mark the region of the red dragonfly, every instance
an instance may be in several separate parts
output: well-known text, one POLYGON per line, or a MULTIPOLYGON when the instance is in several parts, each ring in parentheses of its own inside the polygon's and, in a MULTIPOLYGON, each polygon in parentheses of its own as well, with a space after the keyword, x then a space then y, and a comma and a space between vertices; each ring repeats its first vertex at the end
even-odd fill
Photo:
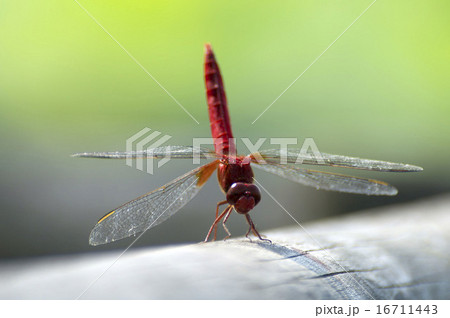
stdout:
POLYGON ((216 216, 204 240, 206 243, 214 230, 213 240, 216 240, 217 226, 221 220, 228 237, 231 235, 225 224, 233 210, 245 216, 249 226, 246 236, 252 233, 264 241, 248 213, 260 202, 261 194, 254 182, 252 166, 302 184, 326 190, 371 195, 397 195, 397 188, 381 181, 301 168, 297 165, 299 158, 303 164, 342 167, 378 171, 405 172, 422 171, 421 167, 405 164, 320 153, 322 160, 313 159, 309 154, 305 154, 299 149, 292 149, 285 151, 278 149, 272 149, 261 151, 245 156, 236 155, 236 146, 234 142, 222 77, 211 46, 206 43, 205 50, 204 75, 211 130, 215 151, 208 149, 183 146, 168 146, 132 152, 79 153, 73 156, 78 157, 123 159, 130 158, 165 158, 168 154, 172 158, 192 159, 196 156, 215 160, 195 169, 159 188, 127 203, 108 213, 100 219, 91 232, 89 241, 91 245, 105 244, 143 232, 165 221, 179 210, 196 195, 216 169, 220 186, 227 199, 217 203, 216 216), (220 205, 228 206, 219 214, 220 205), (283 157, 286 163, 279 163, 283 157))

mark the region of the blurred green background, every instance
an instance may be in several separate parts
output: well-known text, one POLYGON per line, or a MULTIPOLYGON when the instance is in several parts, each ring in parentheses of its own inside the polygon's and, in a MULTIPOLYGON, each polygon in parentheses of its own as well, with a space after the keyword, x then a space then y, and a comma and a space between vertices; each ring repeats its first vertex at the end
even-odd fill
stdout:
MULTIPOLYGON (((100 247, 88 247, 88 235, 95 222, 105 213, 123 203, 155 188, 193 168, 192 162, 170 162, 151 175, 126 166, 123 161, 74 159, 69 155, 76 152, 125 150, 125 140, 145 127, 173 136, 169 144, 190 145, 193 137, 210 137, 203 79, 203 44, 209 41, 215 50, 224 78, 235 137, 261 137, 313 137, 320 150, 325 152, 415 164, 424 167, 424 172, 416 174, 396 174, 344 171, 390 182, 400 189, 397 197, 372 197, 316 191, 256 170, 256 177, 300 222, 382 205, 399 203, 450 191, 449 151, 450 51, 450 3, 446 1, 377 1, 254 125, 250 124, 284 90, 368 7, 372 1, 315 0, 307 1, 78 1, 200 122, 199 126, 73 1, 0 1, 0 28, 1 186, 0 258, 9 258, 122 248, 130 243, 131 239, 100 247)), ((144 235, 135 246, 202 240, 214 218, 215 203, 223 198, 214 177, 201 193, 174 217, 144 235)), ((260 231, 295 223, 265 194, 260 205, 251 213, 260 231)), ((228 226, 235 237, 246 232, 246 223, 241 216, 233 215, 228 226)))

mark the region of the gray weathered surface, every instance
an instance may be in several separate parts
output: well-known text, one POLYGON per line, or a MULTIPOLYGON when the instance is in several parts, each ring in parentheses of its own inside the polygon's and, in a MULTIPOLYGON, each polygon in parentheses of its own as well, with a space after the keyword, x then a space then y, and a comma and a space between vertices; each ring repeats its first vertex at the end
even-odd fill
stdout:
MULTIPOLYGON (((82 295, 81 299, 373 299, 450 299, 450 196, 406 205, 368 211, 342 218, 305 224, 306 232, 298 226, 265 232, 274 244, 238 239, 213 243, 172 246, 167 247, 129 250, 93 285, 82 295)), ((38 261, 23 263, 0 263, 0 299, 75 299, 101 274, 116 260, 120 252, 102 253, 44 258, 38 261)))

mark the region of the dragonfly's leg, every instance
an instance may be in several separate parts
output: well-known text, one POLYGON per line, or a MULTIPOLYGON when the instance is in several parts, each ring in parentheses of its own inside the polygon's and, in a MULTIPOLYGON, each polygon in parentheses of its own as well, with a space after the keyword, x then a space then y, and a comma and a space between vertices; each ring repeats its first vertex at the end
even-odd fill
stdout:
POLYGON ((228 229, 226 225, 225 224, 227 221, 230 215, 233 210, 233 207, 231 206, 228 207, 230 208, 228 212, 225 216, 222 223, 223 224, 223 228, 224 228, 228 235, 223 239, 226 240, 231 236, 231 234, 228 229))
MULTIPOLYGON (((252 222, 251 217, 249 222, 249 218, 247 218, 247 221, 249 224, 250 225, 248 230, 245 236, 246 236, 247 239, 251 242, 252 242, 252 240, 249 236, 249 235, 253 228, 252 226, 253 222, 252 222)), ((246 216, 248 215, 247 213, 246 216)))
MULTIPOLYGON (((216 220, 218 216, 219 206, 220 206, 224 204, 228 203, 225 199, 224 201, 218 202, 216 208, 216 213, 215 218, 216 220)), ((217 225, 218 227, 217 223, 216 226, 214 228, 214 232, 213 241, 217 240, 216 239, 217 233, 217 225)))
POLYGON ((252 229, 252 227, 250 226, 248 231, 247 231, 246 235, 245 235, 247 239, 249 239, 250 242, 252 242, 251 238, 248 236, 250 233, 252 229))
POLYGON ((267 241, 271 243, 273 243, 270 240, 262 238, 258 231, 257 231, 255 226, 249 214, 247 213, 245 216, 250 227, 246 235, 247 238, 251 230, 260 240, 264 241, 267 241))
POLYGON ((232 206, 228 206, 215 220, 214 222, 211 226, 204 241, 205 242, 207 242, 212 231, 224 216, 228 213, 229 209, 232 206))

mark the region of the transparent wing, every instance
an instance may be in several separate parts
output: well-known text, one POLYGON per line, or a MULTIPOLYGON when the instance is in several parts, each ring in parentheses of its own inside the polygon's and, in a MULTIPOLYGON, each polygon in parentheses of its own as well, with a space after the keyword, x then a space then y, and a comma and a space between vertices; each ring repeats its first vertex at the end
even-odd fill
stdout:
POLYGON ((384 182, 371 179, 360 178, 351 176, 312 170, 303 169, 293 165, 267 164, 262 165, 256 164, 252 166, 304 185, 314 187, 318 189, 350 193, 373 195, 397 195, 397 189, 394 187, 384 182))
POLYGON ((413 172, 422 171, 423 168, 416 166, 407 164, 367 159, 323 153, 318 153, 316 157, 314 154, 304 153, 299 149, 288 149, 287 151, 283 151, 280 149, 270 149, 251 154, 252 160, 258 162, 262 159, 270 163, 306 164, 311 165, 320 165, 342 167, 368 170, 394 172, 413 172))
POLYGON ((178 211, 198 193, 201 188, 217 167, 218 162, 215 161, 196 169, 195 169, 180 177, 157 189, 125 204, 110 212, 100 219, 91 232, 89 240, 90 245, 97 245, 104 244, 128 237, 147 230, 163 222, 178 211))
POLYGON ((209 149, 205 148, 201 148, 186 146, 162 146, 164 147, 151 148, 140 151, 122 152, 104 152, 82 153, 78 153, 71 156, 73 157, 92 158, 115 159, 123 159, 146 158, 166 158, 166 157, 182 159, 189 159, 197 157, 204 159, 216 158, 215 152, 209 149))

